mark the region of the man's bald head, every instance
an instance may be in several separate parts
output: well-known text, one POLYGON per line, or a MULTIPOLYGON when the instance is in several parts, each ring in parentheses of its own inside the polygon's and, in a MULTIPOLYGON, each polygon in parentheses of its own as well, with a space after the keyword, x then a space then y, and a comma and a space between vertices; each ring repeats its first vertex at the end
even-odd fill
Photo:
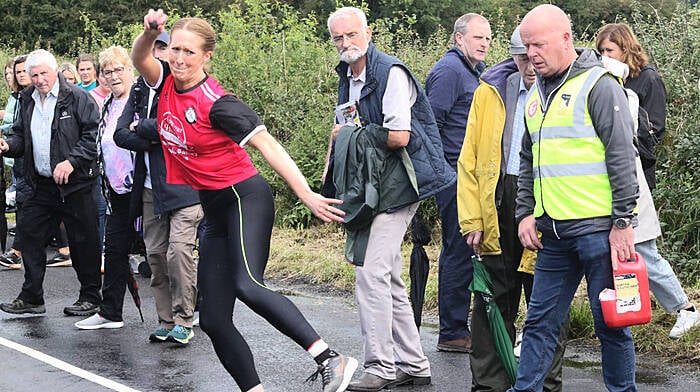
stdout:
POLYGON ((520 32, 523 43, 527 49, 527 53, 536 70, 541 76, 548 77, 562 72, 568 68, 577 57, 573 43, 571 24, 567 15, 558 7, 548 4, 544 4, 536 7, 525 15, 521 24, 520 32))

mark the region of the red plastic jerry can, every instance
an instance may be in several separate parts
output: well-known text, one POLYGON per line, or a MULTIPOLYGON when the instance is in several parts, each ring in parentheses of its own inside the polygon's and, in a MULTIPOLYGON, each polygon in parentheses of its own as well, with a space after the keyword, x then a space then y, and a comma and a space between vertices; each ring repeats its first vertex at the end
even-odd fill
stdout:
POLYGON ((611 328, 618 328, 647 323, 651 320, 651 305, 647 271, 645 262, 639 254, 635 252, 635 259, 618 263, 618 269, 613 271, 614 290, 605 288, 599 295, 603 315, 606 325, 611 328))

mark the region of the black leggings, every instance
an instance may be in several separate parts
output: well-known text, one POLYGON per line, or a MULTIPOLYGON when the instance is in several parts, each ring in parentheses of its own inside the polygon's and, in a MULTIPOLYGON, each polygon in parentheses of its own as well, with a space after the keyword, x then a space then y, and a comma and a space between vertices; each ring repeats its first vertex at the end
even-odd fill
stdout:
POLYGON ((271 233, 274 217, 274 204, 269 185, 261 176, 257 175, 230 188, 213 191, 200 191, 200 198, 207 222, 201 244, 198 277, 200 296, 200 326, 209 337, 222 364, 234 379, 242 391, 247 391, 260 383, 249 346, 234 325, 232 319, 235 300, 239 299, 281 332, 292 339, 303 348, 307 349, 320 338, 290 299, 264 286, 263 275, 268 259, 271 233))

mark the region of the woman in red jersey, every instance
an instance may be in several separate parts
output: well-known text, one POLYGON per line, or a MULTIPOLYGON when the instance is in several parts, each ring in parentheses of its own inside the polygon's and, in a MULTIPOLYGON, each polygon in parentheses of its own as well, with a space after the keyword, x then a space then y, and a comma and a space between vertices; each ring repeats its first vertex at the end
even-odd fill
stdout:
POLYGON ((292 302, 282 295, 264 286, 263 277, 269 251, 270 238, 274 215, 273 198, 268 184, 258 173, 243 147, 250 145, 259 151, 275 171, 285 179, 300 199, 314 214, 325 222, 342 221, 343 212, 332 205, 341 204, 341 200, 325 198, 311 190, 301 172, 283 148, 269 133, 257 114, 246 104, 230 93, 204 71, 213 53, 216 34, 207 22, 198 18, 183 18, 174 23, 171 29, 167 61, 160 61, 151 56, 151 49, 158 34, 163 31, 168 17, 161 11, 150 10, 144 18, 145 31, 133 42, 132 59, 135 66, 150 86, 160 92, 157 121, 165 155, 168 183, 187 184, 198 190, 205 214, 206 228, 201 243, 198 277, 200 292, 200 326, 211 339, 219 359, 243 391, 263 391, 262 385, 254 365, 250 348, 232 322, 234 300, 239 299, 310 353, 318 364, 318 370, 312 377, 321 374, 323 381, 323 391, 344 391, 357 365, 357 361, 332 351, 310 325, 292 302))

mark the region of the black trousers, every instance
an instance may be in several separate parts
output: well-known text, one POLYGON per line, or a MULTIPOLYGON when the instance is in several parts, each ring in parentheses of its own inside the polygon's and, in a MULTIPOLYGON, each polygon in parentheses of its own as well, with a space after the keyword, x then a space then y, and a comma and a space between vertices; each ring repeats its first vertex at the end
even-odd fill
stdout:
POLYGON ((25 280, 18 298, 33 304, 44 304, 43 282, 46 268, 46 254, 45 245, 49 240, 55 226, 62 220, 66 228, 73 267, 80 283, 79 300, 100 304, 101 275, 100 270, 101 258, 97 233, 97 219, 96 202, 93 196, 93 187, 92 182, 83 188, 63 197, 53 179, 41 177, 37 182, 33 196, 24 202, 17 227, 22 239, 22 255, 25 267, 25 280))
POLYGON ((106 215, 105 234, 105 272, 102 292, 103 300, 99 314, 106 319, 113 321, 122 321, 123 304, 130 270, 129 253, 131 247, 137 236, 133 220, 129 217, 130 193, 118 194, 110 189, 110 198, 111 214, 106 215))
MULTIPOLYGON (((517 235, 518 228, 515 219, 515 200, 517 192, 517 176, 507 175, 504 180, 504 192, 501 205, 498 212, 499 220, 501 255, 482 256, 482 261, 492 277, 494 298, 503 318, 512 342, 515 338, 515 323, 518 313, 522 290, 525 289, 527 301, 532 288, 532 276, 517 271, 524 250, 517 235)), ((472 352, 470 356, 470 367, 472 374, 472 391, 504 391, 511 386, 506 372, 496 352, 486 312, 486 306, 479 295, 475 295, 471 321, 472 335, 472 352)), ((562 332, 553 364, 545 381, 544 391, 561 391, 561 382, 562 360, 564 354, 567 328, 562 328, 562 332)))
POLYGON ((198 280, 200 303, 200 326, 209 337, 222 364, 244 392, 260 383, 250 348, 234 324, 232 319, 235 302, 239 300, 281 332, 289 337, 306 350, 320 338, 298 309, 287 297, 265 286, 263 276, 268 259, 271 233, 274 217, 274 207, 272 194, 268 184, 259 174, 227 189, 200 192, 200 198, 205 214, 206 224, 204 236, 200 242, 200 260, 198 266, 198 280))

